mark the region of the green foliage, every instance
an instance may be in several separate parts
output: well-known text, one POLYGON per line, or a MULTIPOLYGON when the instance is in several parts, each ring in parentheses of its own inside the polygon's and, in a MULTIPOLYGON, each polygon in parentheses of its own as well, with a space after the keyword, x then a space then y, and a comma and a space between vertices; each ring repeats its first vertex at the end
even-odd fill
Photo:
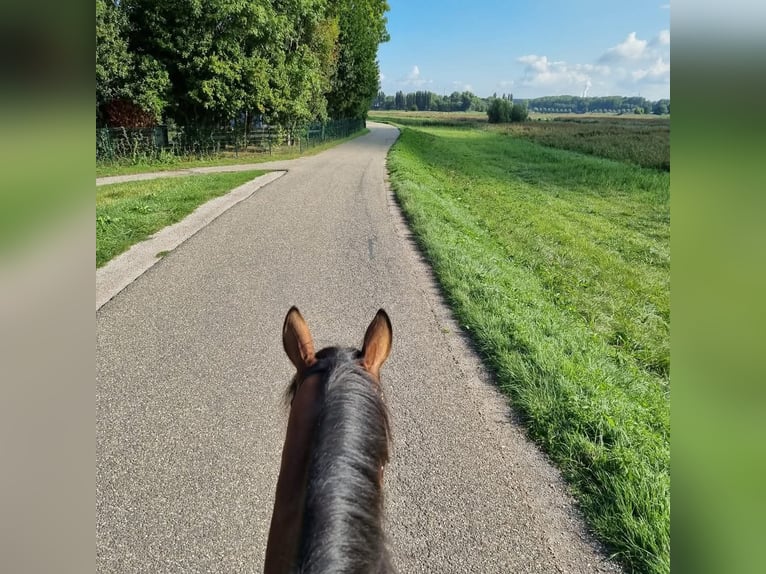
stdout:
POLYGON ((511 122, 522 122, 527 120, 528 116, 528 112, 526 104, 514 103, 511 110, 510 119, 511 122))
MULTIPOLYGON (((631 113, 640 108, 644 113, 669 114, 670 100, 663 100, 653 103, 639 97, 612 96, 600 98, 584 98, 572 96, 551 96, 515 102, 525 105, 529 111, 541 113, 578 113, 631 113)), ((494 99, 498 99, 497 93, 488 98, 482 98, 468 91, 454 92, 448 96, 425 91, 405 94, 399 90, 394 98, 380 91, 373 102, 372 108, 376 110, 406 110, 411 104, 413 99, 421 111, 440 111, 444 112, 467 111, 488 111, 494 99)), ((514 99, 512 94, 502 94, 498 98, 513 103, 514 99)))
POLYGON ((389 39, 385 26, 386 22, 385 13, 389 8, 385 0, 336 0, 335 4, 340 26, 338 63, 332 81, 331 91, 327 94, 329 115, 334 118, 365 118, 379 87, 379 67, 377 61, 377 50, 380 43, 389 39))
POLYGON ((670 113, 670 100, 665 99, 661 99, 654 103, 652 107, 652 113, 658 115, 665 115, 670 113))
POLYGON ((485 129, 405 128, 388 156, 392 185, 459 321, 468 329, 500 385, 523 416, 531 435, 561 468, 592 528, 631 572, 666 574, 670 571, 670 514, 669 319, 670 315, 669 174, 547 147, 485 129))
POLYGON ((387 39, 384 14, 388 7, 384 0, 213 0, 205 2, 198 0, 96 0, 97 69, 97 104, 104 124, 104 111, 113 101, 124 100, 135 105, 159 122, 161 115, 182 125, 219 126, 234 122, 250 123, 256 116, 289 127, 332 116, 336 118, 363 118, 378 87, 377 45, 387 39))
POLYGON ((660 102, 667 102, 669 111, 669 100, 663 100, 653 103, 642 97, 609 96, 601 97, 582 97, 563 95, 561 96, 549 96, 531 99, 527 103, 530 111, 542 113, 649 113, 653 111, 655 105, 660 102))
POLYGON ((512 111, 513 106, 509 100, 498 98, 494 98, 491 102, 488 108, 487 113, 489 123, 510 123, 512 111))
POLYGON ((98 105, 123 95, 123 87, 131 71, 131 57, 128 51, 128 46, 124 34, 127 23, 124 11, 117 7, 111 0, 96 0, 96 100, 98 105))
POLYGON ((130 23, 124 2, 115 3, 110 0, 96 0, 96 92, 97 118, 101 124, 106 121, 106 106, 112 102, 129 101, 136 105, 155 121, 159 121, 168 102, 167 95, 170 84, 168 75, 163 65, 151 56, 146 54, 138 54, 131 50, 127 37, 130 23))
POLYGON ((164 110, 168 104, 167 95, 170 85, 170 80, 167 72, 161 63, 149 55, 140 55, 133 58, 134 65, 129 84, 125 88, 124 93, 143 110, 153 115, 156 121, 160 121, 164 110))
POLYGON ((509 98, 501 97, 503 98, 493 98, 488 106, 487 111, 488 122, 495 124, 499 123, 522 122, 528 118, 528 112, 525 104, 515 103, 509 98))

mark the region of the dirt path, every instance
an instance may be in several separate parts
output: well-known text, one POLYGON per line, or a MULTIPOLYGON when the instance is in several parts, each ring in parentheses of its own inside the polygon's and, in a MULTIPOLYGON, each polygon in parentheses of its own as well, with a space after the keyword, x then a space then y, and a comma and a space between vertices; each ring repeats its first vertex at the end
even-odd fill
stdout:
POLYGON ((398 134, 392 127, 370 123, 371 133, 320 154, 290 162, 287 173, 215 219, 120 292, 97 312, 97 563, 99 572, 261 572, 286 417, 281 398, 292 371, 281 347, 280 330, 286 309, 296 303, 311 325, 318 345, 355 344, 378 307, 386 307, 394 325, 394 350, 382 374, 393 419, 394 457, 386 473, 388 532, 398 572, 616 572, 587 533, 558 474, 513 421, 505 401, 487 379, 441 302, 427 269, 412 246, 405 223, 386 186, 385 153, 398 134))

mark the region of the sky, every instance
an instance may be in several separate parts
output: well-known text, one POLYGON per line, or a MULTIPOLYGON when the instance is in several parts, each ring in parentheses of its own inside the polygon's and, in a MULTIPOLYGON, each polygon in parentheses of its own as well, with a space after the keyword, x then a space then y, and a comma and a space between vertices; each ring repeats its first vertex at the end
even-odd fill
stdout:
POLYGON ((378 53, 381 76, 381 89, 387 94, 427 90, 441 94, 468 90, 482 97, 510 92, 517 98, 531 98, 549 95, 602 96, 642 96, 652 101, 670 97, 670 4, 660 1, 624 2, 620 0, 542 1, 504 0, 388 0, 387 27, 391 40, 380 45, 378 53))

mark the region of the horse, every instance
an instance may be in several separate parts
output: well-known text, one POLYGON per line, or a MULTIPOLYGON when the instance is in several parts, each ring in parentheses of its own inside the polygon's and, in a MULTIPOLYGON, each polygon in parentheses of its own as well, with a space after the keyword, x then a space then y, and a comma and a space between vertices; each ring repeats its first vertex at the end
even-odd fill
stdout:
POLYGON ((264 574, 299 573, 303 574, 336 573, 385 574, 393 571, 383 529, 383 470, 389 458, 390 432, 388 411, 384 402, 380 378, 380 368, 390 354, 392 343, 392 325, 385 311, 380 309, 366 330, 361 348, 327 347, 315 353, 313 341, 306 322, 297 308, 292 306, 284 321, 282 335, 284 351, 296 370, 284 397, 290 409, 264 563, 264 574))

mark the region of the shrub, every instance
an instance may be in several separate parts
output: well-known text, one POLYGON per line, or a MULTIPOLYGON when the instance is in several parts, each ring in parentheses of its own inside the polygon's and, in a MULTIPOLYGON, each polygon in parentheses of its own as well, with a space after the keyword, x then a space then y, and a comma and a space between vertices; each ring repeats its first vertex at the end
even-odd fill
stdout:
POLYGON ((504 99, 494 98, 491 102, 487 111, 488 119, 488 123, 509 123, 511 120, 512 105, 509 101, 504 99))
POLYGON ((526 105, 520 104, 513 104, 510 114, 510 122, 522 122, 527 120, 528 116, 528 110, 526 105))

